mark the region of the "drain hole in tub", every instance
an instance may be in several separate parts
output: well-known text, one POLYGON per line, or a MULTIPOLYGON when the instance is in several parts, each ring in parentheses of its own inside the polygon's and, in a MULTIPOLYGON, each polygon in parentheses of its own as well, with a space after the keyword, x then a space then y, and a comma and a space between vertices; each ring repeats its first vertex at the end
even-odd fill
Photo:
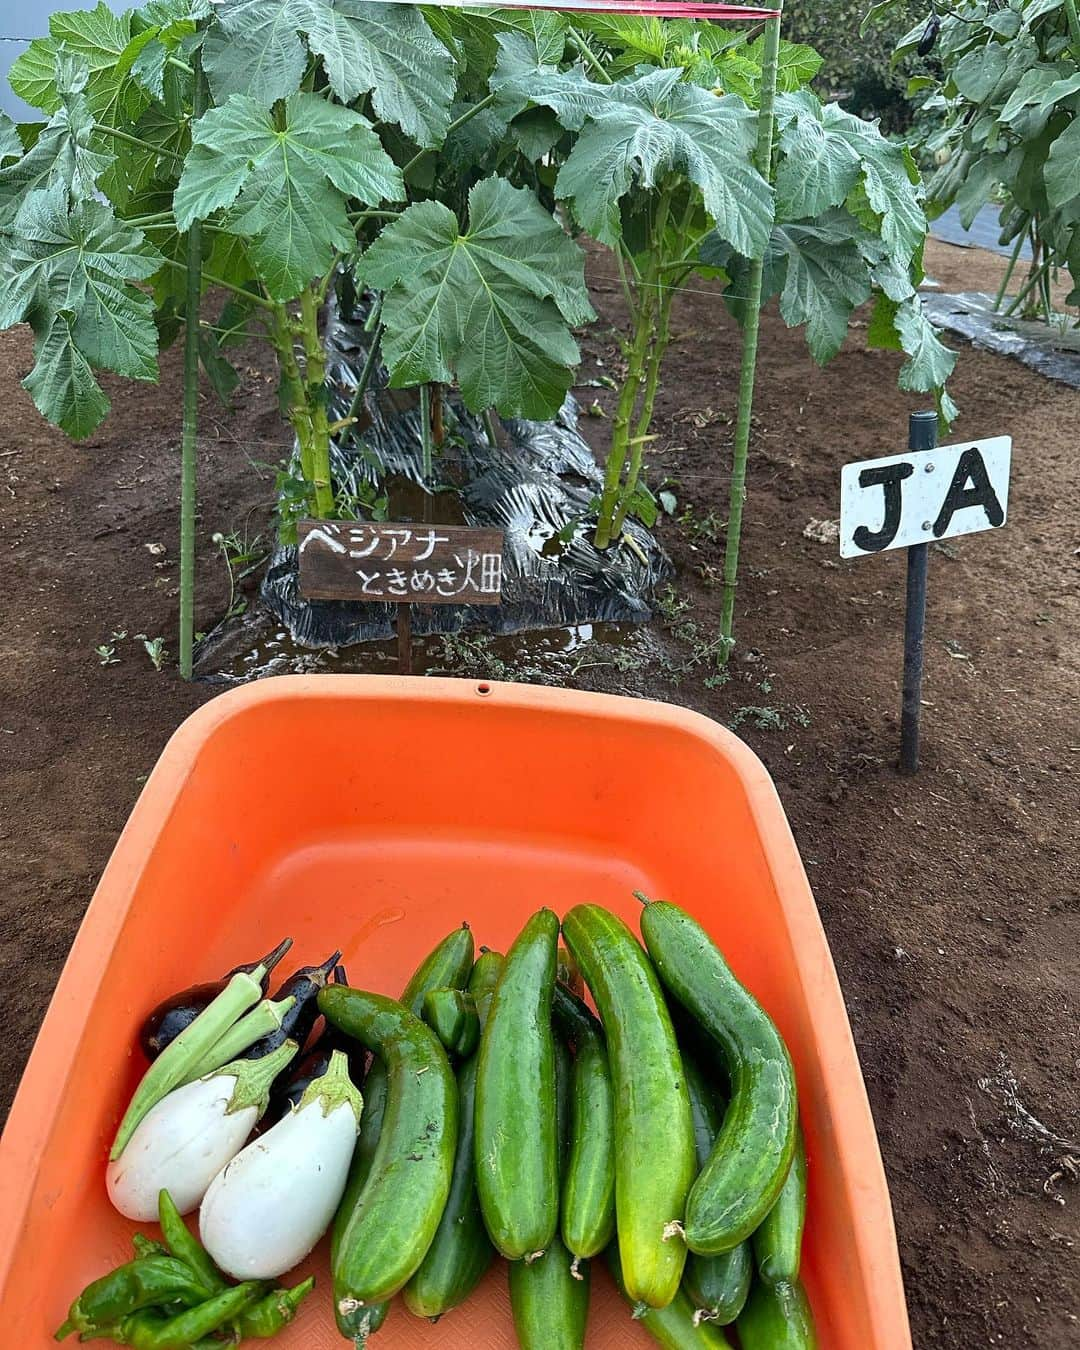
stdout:
POLYGON ((476 692, 480 695, 489 695, 491 692, 491 686, 487 683, 481 683, 477 685, 476 692))

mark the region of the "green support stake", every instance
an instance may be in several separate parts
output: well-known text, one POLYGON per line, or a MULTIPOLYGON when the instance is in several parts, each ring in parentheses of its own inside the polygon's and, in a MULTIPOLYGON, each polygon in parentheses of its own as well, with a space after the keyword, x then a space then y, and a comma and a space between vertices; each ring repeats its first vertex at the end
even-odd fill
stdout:
MULTIPOLYGON (((196 475, 199 377, 199 318, 202 276, 202 238, 200 221, 196 220, 190 226, 187 237, 186 292, 184 361, 184 388, 182 418, 180 532, 180 586, 178 647, 180 675, 189 681, 192 675, 194 618, 196 475)), ((193 119, 198 119, 205 110, 207 101, 206 87, 198 51, 193 56, 195 71, 193 101, 193 119)))
MULTIPOLYGON (((722 592, 721 633, 725 641, 721 660, 726 664, 733 646, 733 628, 739 552, 752 412, 761 302, 763 259, 752 260, 748 280, 731 482, 722 592)), ((781 19, 777 16, 766 21, 760 108, 758 116, 755 162, 760 173, 771 181, 775 99, 781 19)))

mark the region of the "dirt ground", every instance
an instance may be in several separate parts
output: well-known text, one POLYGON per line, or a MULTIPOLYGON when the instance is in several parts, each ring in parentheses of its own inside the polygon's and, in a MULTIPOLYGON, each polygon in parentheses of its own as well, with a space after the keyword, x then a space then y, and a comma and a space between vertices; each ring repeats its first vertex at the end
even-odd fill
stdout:
MULTIPOLYGON (((738 727, 773 772, 809 869, 844 989, 890 1178, 916 1346, 969 1350, 986 1344, 1061 1350, 1080 1344, 1080 1191, 1069 1141, 1080 1139, 1080 1062, 1075 1020, 1080 974, 1080 716, 1080 522, 1074 489, 1080 396, 1000 358, 963 349, 952 390, 963 411, 956 435, 1013 434, 1015 445, 1009 526, 931 550, 923 773, 908 781, 895 772, 905 572, 899 552, 847 563, 803 532, 810 522, 836 518, 840 464, 903 447, 912 398, 895 391, 896 358, 864 351, 859 330, 829 369, 818 371, 772 311, 764 325, 732 678, 720 684, 707 651, 716 627, 738 339, 707 287, 676 305, 676 340, 659 405, 650 479, 670 478, 680 505, 661 530, 678 572, 653 631, 657 661, 625 661, 616 647, 575 663, 568 681, 682 702, 738 727)), ((174 652, 180 382, 176 353, 165 358, 161 386, 119 387, 115 413, 93 439, 76 447, 40 421, 18 382, 31 364, 28 333, 0 333, 0 393, 9 410, 0 433, 0 544, 5 565, 0 601, 0 975, 5 983, 6 1034, 0 1046, 0 1103, 5 1110, 83 909, 142 783, 171 730, 216 688, 182 684, 168 665, 158 674, 134 635, 161 636, 174 652)), ((206 400, 201 454, 199 625, 209 628, 227 604, 227 578, 210 537, 216 531, 267 529, 274 463, 284 443, 266 363, 254 352, 232 414, 206 400)), ((994 288, 1000 259, 930 242, 927 270, 950 289, 994 288)), ((610 328, 601 323, 587 341, 594 376, 618 363, 610 328)), ((594 300, 609 323, 619 321, 615 282, 594 268, 594 300)), ((475 668, 506 673, 480 645, 467 656, 475 668)), ((608 422, 599 416, 582 425, 602 445, 608 422)), ((581 397, 609 403, 608 390, 592 386, 581 397)))

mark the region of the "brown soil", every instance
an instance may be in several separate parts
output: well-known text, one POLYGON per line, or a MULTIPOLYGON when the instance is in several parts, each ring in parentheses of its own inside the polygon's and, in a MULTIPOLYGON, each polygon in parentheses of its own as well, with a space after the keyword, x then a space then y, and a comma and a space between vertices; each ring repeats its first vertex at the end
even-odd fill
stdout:
MULTIPOLYGON (((836 518, 840 464, 903 447, 912 399, 895 391, 896 358, 863 350, 859 331, 831 367, 819 372, 772 312, 764 327, 732 678, 720 686, 701 646, 716 631, 737 338, 708 288, 677 304, 675 345, 659 405, 651 478, 671 477, 680 505, 662 535, 677 565, 676 602, 654 629, 659 660, 620 664, 618 649, 578 663, 568 681, 680 701, 739 727, 773 772, 808 866, 844 988, 891 1183, 916 1345, 968 1350, 983 1344, 1065 1350, 1080 1339, 1080 1191, 1070 1183, 1067 1140, 1080 1138, 1080 1072, 1074 1015, 1080 974, 1078 667, 1080 663, 1080 529, 1075 508, 1075 439, 1080 397, 1002 359, 964 349, 952 389, 963 411, 958 435, 1012 433, 1016 443, 1009 527, 932 550, 922 774, 909 781, 895 773, 905 564, 898 553, 848 563, 802 533, 809 521, 836 518)), ((6 1033, 0 1052, 0 1098, 6 1106, 83 909, 142 782, 171 730, 214 689, 156 673, 133 634, 161 635, 175 649, 179 383, 176 352, 167 356, 160 387, 115 387, 117 410, 97 436, 76 448, 40 421, 17 382, 31 363, 27 333, 0 334, 0 390, 11 405, 0 440, 0 529, 6 561, 0 663, 1 972, 6 986, 6 1033), (117 664, 101 665, 93 649, 115 631, 117 664)), ((236 411, 227 416, 208 401, 201 448, 200 623, 208 627, 222 610, 228 588, 209 536, 246 525, 265 530, 273 478, 251 464, 277 460, 283 440, 263 357, 252 352, 236 411)), ((994 288, 1000 259, 931 242, 927 270, 950 289, 994 288)), ((595 302, 609 321, 618 322, 617 287, 595 268, 595 302)), ((597 328, 586 345, 609 371, 619 358, 608 329, 597 328)), ((606 420, 583 422, 603 442, 606 420)))

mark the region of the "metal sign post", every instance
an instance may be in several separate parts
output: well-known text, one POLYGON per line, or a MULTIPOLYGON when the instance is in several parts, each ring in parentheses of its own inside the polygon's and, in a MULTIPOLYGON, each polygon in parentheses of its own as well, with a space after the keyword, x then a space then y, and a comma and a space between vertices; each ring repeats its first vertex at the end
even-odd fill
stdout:
POLYGON ((925 410, 909 416, 909 453, 844 465, 841 475, 840 555, 848 559, 897 548, 908 550, 901 729, 900 772, 910 775, 918 769, 928 561, 929 545, 939 540, 1002 526, 1006 520, 1012 441, 1008 436, 937 447, 937 413, 925 410))
MULTIPOLYGON (((906 601, 901 727, 900 772, 906 775, 915 774, 918 766, 926 601, 929 543, 925 542, 909 546, 907 560, 906 601)), ((909 415, 909 449, 913 451, 933 450, 937 443, 937 416, 935 411, 923 411, 909 415)))

